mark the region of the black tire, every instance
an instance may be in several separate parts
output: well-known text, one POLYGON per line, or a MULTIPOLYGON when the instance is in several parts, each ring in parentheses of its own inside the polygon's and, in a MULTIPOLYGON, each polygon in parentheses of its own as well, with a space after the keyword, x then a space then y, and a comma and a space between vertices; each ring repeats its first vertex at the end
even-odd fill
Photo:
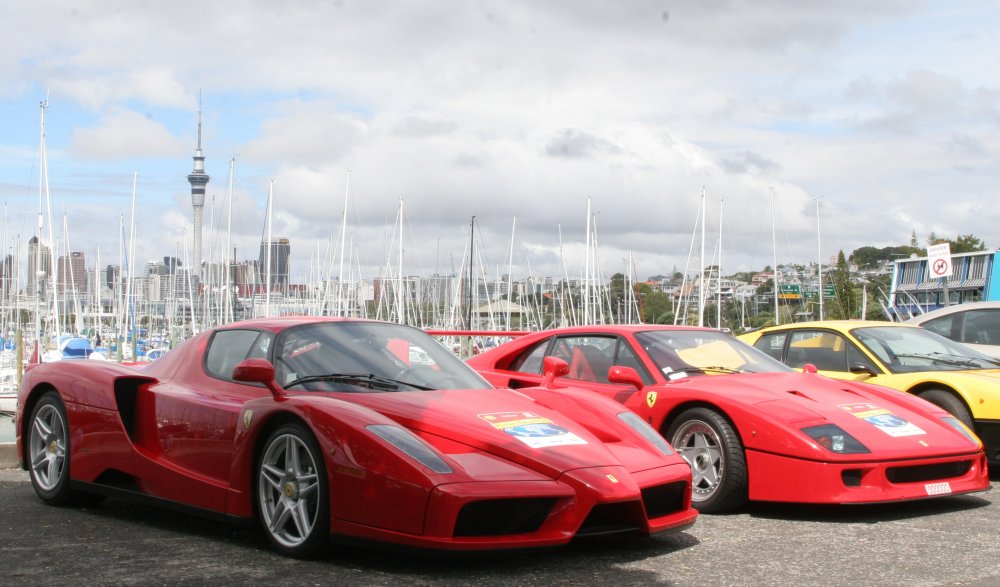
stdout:
POLYGON ((940 389, 931 389, 918 393, 919 397, 949 412, 957 419, 967 426, 970 430, 974 430, 974 424, 973 419, 968 409, 962 399, 947 391, 940 389))
POLYGON ((30 479, 35 493, 47 504, 57 506, 76 506, 95 505, 104 500, 106 496, 95 494, 77 492, 70 489, 70 461, 71 451, 68 419, 65 406, 57 392, 49 391, 42 395, 32 411, 26 443, 27 459, 30 479))
POLYGON ((748 479, 745 454, 742 444, 736 432, 725 417, 712 409, 699 407, 686 410, 673 419, 668 428, 666 437, 674 448, 689 464, 692 470, 692 505, 703 513, 718 513, 735 510, 744 505, 748 498, 748 479))
POLYGON ((263 446, 255 466, 256 484, 256 506, 259 520, 271 545, 282 554, 296 558, 314 557, 327 544, 330 524, 330 500, 325 462, 317 441, 307 427, 299 423, 290 423, 280 427, 271 434, 263 446), (289 459, 290 451, 294 451, 297 458, 289 459))
POLYGON ((71 497, 69 478, 70 458, 70 440, 68 422, 64 405, 56 391, 49 391, 42 395, 32 412, 27 433, 27 462, 32 485, 39 498, 51 505, 66 505, 71 497))

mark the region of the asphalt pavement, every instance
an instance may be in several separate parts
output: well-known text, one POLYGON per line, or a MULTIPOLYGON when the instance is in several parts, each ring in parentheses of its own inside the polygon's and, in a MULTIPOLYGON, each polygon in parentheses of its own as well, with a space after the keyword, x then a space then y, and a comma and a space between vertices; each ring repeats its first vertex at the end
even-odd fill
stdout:
POLYGON ((236 527, 110 499, 95 508, 59 508, 47 506, 36 498, 24 471, 0 469, 0 581, 5 585, 195 585, 318 584, 331 585, 554 585, 779 586, 870 585, 910 587, 952 585, 981 587, 1000 585, 1000 512, 998 482, 987 493, 889 505, 861 507, 754 504, 744 513, 700 517, 694 527, 681 533, 656 537, 613 536, 578 541, 565 548, 525 553, 476 556, 432 556, 331 544, 328 556, 303 562, 272 553, 257 529, 236 527))

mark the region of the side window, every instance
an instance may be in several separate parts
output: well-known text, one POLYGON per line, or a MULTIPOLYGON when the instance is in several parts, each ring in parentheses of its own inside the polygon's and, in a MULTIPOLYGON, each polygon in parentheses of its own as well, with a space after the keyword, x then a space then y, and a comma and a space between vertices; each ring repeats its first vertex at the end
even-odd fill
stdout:
POLYGON ((274 335, 266 332, 261 332, 252 345, 247 357, 248 358, 260 358, 269 359, 269 352, 273 341, 274 335))
POLYGON ((787 333, 781 332, 782 333, 765 334, 755 342, 754 347, 775 359, 781 361, 787 333))
POLYGON ((928 321, 920 326, 947 338, 956 339, 954 326, 957 318, 959 318, 959 314, 953 314, 928 321))
POLYGON ((543 361, 550 339, 545 339, 530 349, 523 353, 511 363, 509 370, 518 372, 533 374, 542 374, 543 361))
POLYGON ((995 345, 1000 344, 1000 310, 971 310, 965 314, 965 320, 963 332, 960 341, 975 344, 990 344, 995 345))
POLYGON ((214 377, 227 380, 232 380, 232 370, 238 363, 251 356, 257 356, 250 353, 259 352, 260 346, 255 344, 262 336, 261 332, 254 330, 224 330, 216 333, 210 342, 205 361, 205 370, 214 377))
POLYGON ((633 368, 641 377, 646 384, 652 384, 654 381, 630 346, 623 340, 619 338, 613 362, 613 366, 625 366, 633 368))
POLYGON ((849 367, 861 364, 869 368, 872 373, 880 373, 881 371, 855 344, 848 344, 848 363, 849 367))
POLYGON ((569 372, 566 378, 604 383, 608 383, 608 371, 613 363, 617 339, 613 337, 581 336, 579 337, 563 337, 559 339, 555 350, 561 355, 568 353, 569 372))
POLYGON ((841 336, 832 332, 806 330, 792 333, 789 343, 788 355, 786 363, 790 366, 800 368, 807 363, 811 363, 819 370, 846 372, 849 371, 847 359, 847 341, 841 336))

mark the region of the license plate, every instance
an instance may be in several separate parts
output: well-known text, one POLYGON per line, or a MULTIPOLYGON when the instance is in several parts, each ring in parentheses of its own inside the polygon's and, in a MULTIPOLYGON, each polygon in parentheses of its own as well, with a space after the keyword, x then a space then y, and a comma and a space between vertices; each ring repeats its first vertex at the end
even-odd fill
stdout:
POLYGON ((924 485, 928 496, 938 495, 949 494, 952 492, 949 482, 941 482, 939 483, 933 483, 924 485))

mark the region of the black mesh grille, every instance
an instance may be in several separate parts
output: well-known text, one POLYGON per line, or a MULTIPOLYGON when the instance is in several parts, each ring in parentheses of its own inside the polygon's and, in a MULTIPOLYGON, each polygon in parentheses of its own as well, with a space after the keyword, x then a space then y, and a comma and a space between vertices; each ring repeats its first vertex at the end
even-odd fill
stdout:
POLYGON ((455 537, 513 535, 533 532, 539 529, 549 514, 556 501, 556 498, 520 498, 477 501, 466 504, 459 513, 454 532, 455 537))
POLYGON ((684 509, 685 495, 688 483, 681 481, 642 489, 642 498, 648 518, 655 518, 680 511, 684 509))
POLYGON ((893 483, 912 483, 953 478, 961 476, 968 472, 972 464, 969 460, 928 465, 923 465, 904 467, 892 467, 886 470, 887 479, 893 483))
POLYGON ((594 506, 579 530, 577 535, 593 535, 632 531, 642 528, 645 523, 645 518, 641 504, 637 501, 603 504, 594 506))

